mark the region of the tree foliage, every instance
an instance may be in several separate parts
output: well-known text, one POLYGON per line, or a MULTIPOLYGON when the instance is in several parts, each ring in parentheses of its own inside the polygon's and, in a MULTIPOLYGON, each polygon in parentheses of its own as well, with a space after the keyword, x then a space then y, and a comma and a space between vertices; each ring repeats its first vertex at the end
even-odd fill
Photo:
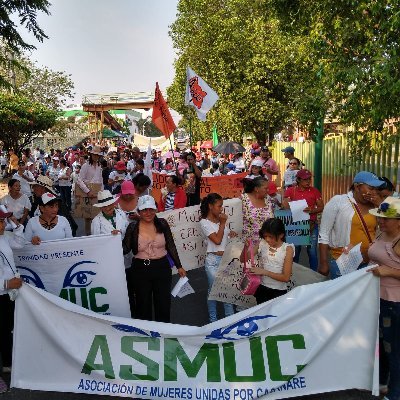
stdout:
MULTIPOLYGON (((37 23, 37 16, 38 12, 42 12, 49 14, 48 10, 50 3, 46 0, 0 0, 0 39, 2 44, 6 46, 7 52, 0 51, 0 66, 12 66, 17 69, 21 67, 18 62, 13 56, 20 55, 22 51, 30 51, 36 48, 32 44, 28 44, 22 37, 17 28, 23 27, 33 34, 38 41, 42 42, 47 36, 37 23), (17 24, 16 20, 20 21, 17 24)), ((7 87, 11 87, 10 77, 0 72, 0 86, 7 87)))
POLYGON ((0 139, 4 144, 4 148, 14 148, 18 152, 23 148, 30 144, 32 140, 42 132, 47 130, 55 124, 59 112, 49 109, 43 105, 32 101, 25 97, 14 94, 0 93, 0 139))
POLYGON ((186 79, 185 70, 188 64, 218 93, 220 99, 207 118, 207 123, 200 123, 196 118, 192 118, 195 137, 199 139, 210 137, 213 124, 217 123, 220 137, 240 140, 244 134, 254 134, 262 143, 292 119, 292 82, 303 56, 301 40, 285 34, 282 30, 269 1, 229 0, 181 0, 178 5, 178 18, 171 27, 170 35, 179 56, 175 62, 176 74, 174 82, 168 89, 168 98, 170 105, 184 116, 187 130, 188 119, 192 112, 183 105, 186 79))

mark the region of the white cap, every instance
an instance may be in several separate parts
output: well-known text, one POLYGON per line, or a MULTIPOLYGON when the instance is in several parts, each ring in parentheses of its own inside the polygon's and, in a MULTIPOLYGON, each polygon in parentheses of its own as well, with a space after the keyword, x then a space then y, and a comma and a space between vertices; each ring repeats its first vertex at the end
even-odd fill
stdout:
POLYGON ((33 162, 29 161, 28 161, 26 165, 27 165, 28 168, 29 166, 33 165, 33 162))
POLYGON ((263 167, 264 163, 263 161, 259 159, 255 159, 251 164, 251 166, 263 167))
POLYGON ((55 200, 60 201, 60 198, 56 196, 52 193, 47 193, 49 192, 45 193, 41 196, 41 198, 44 205, 45 205, 51 201, 55 200))
POLYGON ((59 157, 55 156, 51 159, 54 161, 59 161, 59 157))
POLYGON ((157 205, 156 207, 155 201, 153 197, 149 195, 145 195, 141 197, 139 197, 138 202, 137 209, 140 211, 146 209, 153 209, 157 210, 157 205))

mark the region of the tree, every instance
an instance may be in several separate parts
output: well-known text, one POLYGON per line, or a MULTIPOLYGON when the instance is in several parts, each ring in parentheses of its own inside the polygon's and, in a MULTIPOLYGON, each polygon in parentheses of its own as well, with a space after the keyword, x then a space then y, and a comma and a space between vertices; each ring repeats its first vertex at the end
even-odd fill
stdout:
MULTIPOLYGON (((36 21, 38 12, 42 12, 49 14, 48 8, 51 4, 46 0, 31 0, 27 1, 15 0, 2 0, 0 10, 0 37, 2 44, 7 46, 7 52, 0 52, 0 66, 9 66, 10 64, 17 68, 19 67, 18 61, 14 59, 15 55, 20 55, 22 51, 31 51, 36 47, 27 43, 20 34, 17 27, 22 26, 32 33, 37 40, 41 42, 47 37, 43 30, 39 26, 36 21), (15 19, 19 19, 19 24, 15 23, 15 19), (13 15, 13 20, 9 17, 13 15)), ((12 85, 8 76, 0 73, 0 86, 11 88, 12 85)))
POLYGON ((244 134, 254 134, 260 142, 265 142, 293 118, 292 97, 293 76, 296 76, 301 57, 305 51, 301 38, 288 35, 281 29, 272 6, 273 1, 227 0, 181 0, 178 5, 177 20, 172 24, 170 34, 178 54, 175 64, 176 74, 173 84, 167 89, 169 104, 185 117, 185 129, 192 112, 184 106, 184 97, 186 80, 185 73, 186 66, 190 65, 219 95, 220 99, 207 118, 207 123, 201 123, 193 117, 193 129, 196 139, 209 138, 213 124, 217 122, 220 137, 241 140, 244 134))
POLYGON ((398 118, 400 107, 400 46, 399 35, 400 29, 399 0, 360 0, 356 1, 338 0, 318 0, 314 1, 300 0, 277 0, 274 4, 281 20, 293 36, 307 36, 309 40, 309 48, 314 57, 319 73, 318 80, 321 91, 328 94, 327 110, 330 117, 340 120, 344 124, 354 127, 354 132, 350 136, 354 143, 358 144, 354 149, 357 156, 366 148, 374 148, 377 152, 386 143, 378 140, 385 128, 384 124, 389 118, 398 118))
POLYGON ((0 93, 0 139, 4 144, 4 148, 14 148, 17 152, 29 145, 34 138, 54 125, 58 116, 58 112, 49 109, 41 104, 32 101, 22 96, 14 94, 0 93))

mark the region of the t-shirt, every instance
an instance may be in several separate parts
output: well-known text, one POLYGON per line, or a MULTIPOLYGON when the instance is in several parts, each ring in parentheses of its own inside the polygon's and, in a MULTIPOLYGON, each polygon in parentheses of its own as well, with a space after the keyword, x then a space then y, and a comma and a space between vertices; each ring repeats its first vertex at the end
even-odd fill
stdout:
POLYGON ((289 170, 289 169, 285 171, 284 176, 284 185, 285 187, 289 187, 295 184, 296 184, 296 179, 298 171, 299 170, 289 170))
MULTIPOLYGON (((285 190, 284 195, 285 198, 289 198, 291 202, 292 201, 300 200, 305 199, 307 203, 310 208, 315 208, 317 201, 322 198, 321 194, 317 188, 311 187, 305 190, 301 190, 296 185, 285 190)), ((310 213, 310 220, 315 221, 317 220, 317 213, 310 213)))
POLYGON ((13 199, 9 194, 0 199, 0 204, 6 206, 6 207, 9 212, 13 212, 13 216, 15 216, 18 220, 23 216, 24 210, 25 208, 29 210, 31 210, 31 203, 29 199, 26 195, 22 194, 17 200, 13 199))
POLYGON ((70 225, 67 219, 62 216, 58 216, 58 221, 56 226, 50 230, 46 229, 40 224, 39 219, 39 215, 30 219, 25 229, 25 237, 26 241, 31 242, 33 236, 37 236, 43 241, 61 239, 68 238, 72 238, 72 233, 70 225))
POLYGON ((217 233, 220 227, 220 223, 215 223, 207 219, 200 219, 200 225, 203 233, 207 238, 207 252, 214 252, 225 251, 225 250, 230 230, 226 224, 225 227, 223 237, 221 243, 218 245, 211 241, 208 237, 213 233, 217 233))
MULTIPOLYGON (((12 178, 15 179, 16 179, 20 182, 21 186, 21 193, 25 194, 27 197, 31 197, 32 195, 31 186, 28 181, 21 176, 17 173, 15 173, 12 178)), ((24 171, 24 175, 30 179, 32 181, 34 181, 34 177, 32 173, 29 171, 24 171)))
POLYGON ((170 192, 166 195, 165 202, 165 211, 172 210, 174 209, 174 202, 176 193, 174 192, 170 192))
POLYGON ((113 181, 117 178, 118 178, 118 182, 113 182, 112 187, 112 191, 116 189, 125 179, 126 175, 125 171, 121 173, 115 170, 111 172, 108 178, 108 179, 113 181))

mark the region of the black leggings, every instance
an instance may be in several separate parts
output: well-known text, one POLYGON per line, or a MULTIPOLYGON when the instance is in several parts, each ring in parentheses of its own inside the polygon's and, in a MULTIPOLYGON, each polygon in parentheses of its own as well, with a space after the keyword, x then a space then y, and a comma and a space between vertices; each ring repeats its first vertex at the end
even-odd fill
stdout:
POLYGON ((263 303, 287 293, 287 290, 281 290, 269 288, 265 286, 261 285, 257 288, 257 289, 254 295, 258 304, 259 304, 263 303))
MULTIPOLYGON (((10 367, 12 363, 13 334, 12 333, 14 325, 14 302, 10 300, 9 295, 5 294, 6 295, 0 295, 0 357, 2 361, 3 366, 10 367)), ((1 370, 0 373, 1 376, 1 370)))
POLYGON ((170 322, 171 294, 172 271, 169 263, 167 257, 155 260, 150 260, 149 266, 147 260, 134 259, 131 272, 136 304, 135 317, 142 320, 153 320, 152 316, 154 307, 154 320, 160 322, 170 322))

